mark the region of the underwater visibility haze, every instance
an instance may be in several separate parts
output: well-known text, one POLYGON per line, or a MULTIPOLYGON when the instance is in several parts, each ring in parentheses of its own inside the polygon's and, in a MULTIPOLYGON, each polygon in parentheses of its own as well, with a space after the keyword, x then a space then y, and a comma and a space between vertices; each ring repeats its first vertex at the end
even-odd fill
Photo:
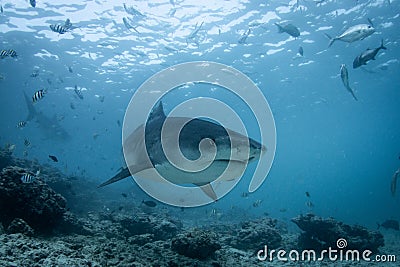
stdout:
MULTIPOLYGON (((127 242, 150 258, 162 257, 183 264, 178 266, 241 266, 263 266, 254 254, 268 242, 258 238, 251 239, 249 233, 264 224, 259 232, 270 237, 271 247, 291 249, 295 243, 302 247, 299 233, 308 233, 302 226, 322 219, 333 225, 347 224, 364 229, 370 243, 364 246, 347 239, 351 248, 370 248, 374 253, 399 254, 400 189, 396 187, 400 164, 400 30, 400 0, 338 0, 204 1, 184 0, 116 1, 96 0, 14 1, 0 0, 0 105, 1 189, 0 220, 4 229, 0 235, 7 247, 29 236, 49 249, 64 249, 39 238, 48 234, 46 219, 33 212, 30 199, 40 198, 38 190, 45 187, 49 199, 53 196, 61 210, 53 209, 46 214, 64 214, 63 224, 51 223, 56 229, 51 235, 75 233, 92 236, 92 248, 83 257, 94 266, 126 266, 136 261, 141 266, 175 266, 162 263, 141 261, 139 255, 118 260, 121 251, 129 253, 131 247, 118 244, 108 259, 98 232, 127 242), (231 191, 218 200, 207 179, 194 185, 201 187, 209 203, 200 207, 182 208, 164 204, 148 195, 131 179, 122 179, 130 176, 122 149, 125 112, 134 94, 142 84, 159 72, 176 65, 194 61, 216 62, 234 68, 248 77, 258 88, 267 101, 275 123, 276 148, 271 156, 272 139, 261 140, 266 129, 259 125, 253 107, 227 88, 210 83, 187 82, 172 89, 154 104, 153 114, 160 102, 167 117, 179 104, 195 99, 215 99, 228 105, 245 125, 248 139, 253 155, 241 160, 248 165, 241 179, 231 191), (258 162, 273 159, 272 166, 262 185, 254 193, 248 190, 258 162), (165 255, 149 252, 161 240, 167 244, 165 255), (19 216, 11 211, 28 201, 28 205, 19 216), (199 242, 195 252, 184 249, 192 242, 199 242), (25 225, 33 231, 15 230, 14 225, 25 225), (117 182, 97 188, 113 176, 117 182), (211 240, 203 248, 200 240, 211 240), (24 236, 6 236, 24 232, 24 236)), ((210 138, 212 144, 231 146, 221 140, 220 125, 212 118, 197 118, 186 133, 185 140, 210 138)), ((83 266, 82 260, 72 252, 64 258, 40 258, 42 265, 83 266)), ((0 253, 0 264, 11 265, 14 257, 0 253)), ((151 165, 161 165, 159 156, 157 151, 150 155, 151 165)), ((162 87, 154 86, 147 94, 160 94, 162 87)), ((200 154, 185 150, 192 161, 200 154)), ((138 113, 129 115, 134 119, 145 107, 135 106, 138 113)), ((227 164, 226 158, 218 154, 217 161, 227 164)), ((80 243, 85 238, 62 241, 80 243)), ((325 244, 347 236, 336 236, 325 244)), ((250 99, 253 91, 243 92, 250 99)), ((158 191, 164 186, 155 184, 158 191)))

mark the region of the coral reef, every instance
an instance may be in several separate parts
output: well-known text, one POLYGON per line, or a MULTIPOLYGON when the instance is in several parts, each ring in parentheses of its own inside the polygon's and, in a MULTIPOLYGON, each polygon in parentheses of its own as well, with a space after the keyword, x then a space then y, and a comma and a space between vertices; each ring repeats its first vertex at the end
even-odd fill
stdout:
POLYGON ((34 230, 23 220, 19 218, 15 218, 9 225, 6 230, 7 233, 9 234, 20 233, 24 234, 28 236, 33 236, 34 234, 34 230))
POLYGON ((257 251, 262 248, 266 245, 271 248, 276 248, 280 246, 282 238, 278 231, 275 229, 277 221, 269 218, 264 218, 259 220, 245 222, 241 224, 240 229, 236 231, 235 230, 236 234, 231 242, 232 246, 239 249, 257 251))
POLYGON ((59 222, 66 210, 66 201, 62 196, 56 193, 45 183, 38 178, 30 183, 23 183, 20 178, 28 171, 18 167, 7 167, 2 170, 0 174, 0 208, 1 212, 0 216, 0 220, 6 228, 16 217, 22 219, 38 232, 47 232, 59 222))
MULTIPOLYGON (((264 266, 254 254, 266 245, 271 249, 324 249, 328 246, 335 248, 338 237, 346 239, 349 245, 345 248, 368 249, 376 252, 379 248, 385 253, 398 254, 398 244, 396 235, 383 248, 383 235, 359 226, 350 226, 334 220, 320 218, 313 215, 300 216, 292 220, 304 231, 300 236, 297 232, 289 233, 284 222, 268 218, 245 221, 250 218, 241 218, 234 221, 219 216, 211 224, 209 216, 203 216, 197 211, 170 209, 162 205, 152 208, 140 205, 141 199, 133 194, 105 191, 98 193, 94 190, 96 184, 84 179, 65 176, 51 166, 41 165, 36 161, 13 158, 11 149, 0 150, 0 167, 4 167, 0 172, 0 266, 91 266, 157 266, 161 267, 184 266, 212 267, 227 266, 233 267, 246 266, 264 266), (40 169, 40 174, 30 183, 22 183, 21 176, 25 173, 33 173, 40 169), (203 218, 202 228, 193 229, 199 222, 199 217, 203 218), (117 201, 114 196, 121 197, 117 201)), ((322 261, 309 266, 337 266, 336 262, 322 261)), ((356 266, 382 266, 377 263, 368 262, 364 263, 358 262, 356 266)), ((287 266, 287 262, 273 261, 274 266, 287 266)), ((398 266, 388 262, 385 266, 398 266)), ((342 266, 354 266, 350 263, 342 266)))
POLYGON ((178 235, 172 239, 171 244, 172 250, 182 255, 192 258, 205 259, 213 255, 215 251, 221 248, 216 234, 210 231, 198 230, 193 230, 178 235))
POLYGON ((313 249, 317 251, 320 251, 329 247, 336 248, 337 244, 336 243, 338 239, 343 238, 347 241, 346 250, 357 250, 362 251, 368 249, 375 253, 378 253, 378 248, 384 245, 384 240, 382 234, 376 231, 371 231, 361 226, 351 226, 337 221, 332 218, 325 219, 311 214, 301 215, 291 220, 303 231, 298 239, 298 245, 304 249, 313 249))

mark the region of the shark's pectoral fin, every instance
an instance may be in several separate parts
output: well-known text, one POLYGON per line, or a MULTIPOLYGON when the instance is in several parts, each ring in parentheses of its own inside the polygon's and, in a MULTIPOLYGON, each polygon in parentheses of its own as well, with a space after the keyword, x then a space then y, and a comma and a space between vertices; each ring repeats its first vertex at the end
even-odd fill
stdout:
POLYGON ((198 186, 199 186, 204 193, 208 196, 215 201, 217 201, 217 199, 218 199, 216 194, 210 183, 206 183, 208 184, 194 184, 198 186))
POLYGON ((114 183, 118 181, 126 178, 131 176, 131 175, 149 168, 145 165, 138 166, 134 165, 136 166, 124 167, 122 167, 118 173, 114 176, 105 182, 99 185, 98 188, 101 187, 114 183))

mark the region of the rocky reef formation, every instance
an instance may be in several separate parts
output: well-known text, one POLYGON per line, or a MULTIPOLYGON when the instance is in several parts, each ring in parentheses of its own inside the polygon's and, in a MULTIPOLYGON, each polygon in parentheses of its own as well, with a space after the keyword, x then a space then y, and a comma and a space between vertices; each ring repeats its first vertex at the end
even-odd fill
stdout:
POLYGON ((272 249, 279 247, 281 244, 282 238, 280 234, 276 228, 277 220, 272 219, 268 218, 264 218, 259 220, 243 222, 235 232, 236 233, 231 239, 230 244, 234 247, 240 249, 248 250, 257 251, 261 249, 266 245, 272 249))
POLYGON ((215 251, 221 248, 218 238, 216 234, 210 231, 200 230, 192 230, 181 234, 179 234, 171 240, 171 246, 172 250, 180 254, 191 258, 200 259, 205 259, 213 255, 215 251))
POLYGON ((348 244, 340 244, 344 250, 360 250, 358 251, 370 250, 375 253, 378 253, 378 248, 384 245, 384 239, 381 233, 375 231, 371 231, 361 226, 351 226, 337 221, 332 218, 325 219, 311 214, 301 215, 291 220, 303 231, 298 238, 298 244, 301 249, 313 249, 316 251, 321 251, 328 248, 328 247, 337 248, 338 239, 345 239, 348 244))
POLYGON ((66 211, 66 201, 62 196, 56 193, 45 183, 39 178, 36 179, 30 183, 22 183, 21 178, 24 174, 29 173, 27 170, 17 167, 7 167, 2 170, 0 174, 0 208, 1 212, 0 216, 0 220, 6 228, 13 220, 17 218, 21 219, 38 232, 46 232, 51 229, 62 219, 63 215, 66 211))
POLYGON ((8 226, 6 231, 8 234, 21 233, 27 236, 33 236, 34 234, 34 230, 23 220, 19 218, 15 218, 8 226))

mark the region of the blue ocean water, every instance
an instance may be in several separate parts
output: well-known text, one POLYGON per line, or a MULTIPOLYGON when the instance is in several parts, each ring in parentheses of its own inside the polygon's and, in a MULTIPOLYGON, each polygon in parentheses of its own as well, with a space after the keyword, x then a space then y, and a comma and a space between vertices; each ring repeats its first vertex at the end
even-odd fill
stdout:
MULTIPOLYGON (((0 15, 0 50, 16 50, 18 57, 6 56, 0 59, 1 121, 0 144, 16 144, 15 155, 54 165, 67 174, 75 174, 101 182, 114 175, 124 162, 121 150, 121 128, 126 108, 133 94, 142 83, 157 72, 179 63, 203 60, 213 61, 231 66, 244 73, 261 89, 269 103, 276 122, 277 145, 274 163, 266 180, 256 192, 244 197, 254 165, 250 164, 248 171, 235 189, 213 206, 224 213, 236 206, 258 216, 267 213, 273 217, 287 219, 311 211, 321 216, 331 216, 348 223, 357 223, 373 228, 380 222, 388 218, 400 219, 399 208, 399 193, 393 198, 390 191, 391 176, 400 167, 399 56, 399 19, 400 2, 393 0, 349 1, 345 0, 307 1, 303 0, 293 1, 172 1, 38 1, 35 9, 25 1, 0 1, 3 11, 0 15), (329 48, 325 33, 335 37, 351 26, 368 23, 369 18, 377 31, 363 40, 350 43, 337 41, 329 48), (30 97, 39 89, 46 89, 48 93, 33 106, 52 122, 44 126, 32 120, 22 129, 16 127, 18 122, 26 120, 28 113, 23 91, 30 97), (353 59, 368 48, 378 48, 382 39, 386 49, 379 52, 376 58, 363 67, 352 69, 353 59), (340 76, 340 64, 347 64, 350 83, 360 101, 355 101, 343 85, 340 76), (297 39, 285 33, 279 33, 274 23, 286 24, 291 23, 300 29, 301 35, 297 39), (63 25, 68 17, 75 28, 61 34, 52 31, 49 26, 55 24, 63 25), (65 130, 70 137, 53 135, 58 126, 65 130), (237 42, 249 28, 251 32, 243 45, 237 42), (125 26, 122 18, 127 18, 136 31, 125 26), (81 91, 84 99, 79 99, 74 91, 76 85, 81 91), (60 162, 53 163, 47 155, 56 155, 60 162), (304 51, 304 56, 297 55, 300 45, 304 51), (29 139, 30 146, 24 146, 24 139, 29 139), (253 205, 258 199, 261 203, 257 208, 253 205), (131 6, 143 15, 133 13, 131 6)), ((259 133, 251 113, 239 104, 235 107, 235 98, 220 89, 192 87, 174 91, 165 101, 166 110, 187 99, 204 96, 217 98, 235 108, 246 123, 251 136, 257 139, 259 133)), ((114 185, 116 189, 129 187, 134 193, 143 194, 129 179, 114 185)))

